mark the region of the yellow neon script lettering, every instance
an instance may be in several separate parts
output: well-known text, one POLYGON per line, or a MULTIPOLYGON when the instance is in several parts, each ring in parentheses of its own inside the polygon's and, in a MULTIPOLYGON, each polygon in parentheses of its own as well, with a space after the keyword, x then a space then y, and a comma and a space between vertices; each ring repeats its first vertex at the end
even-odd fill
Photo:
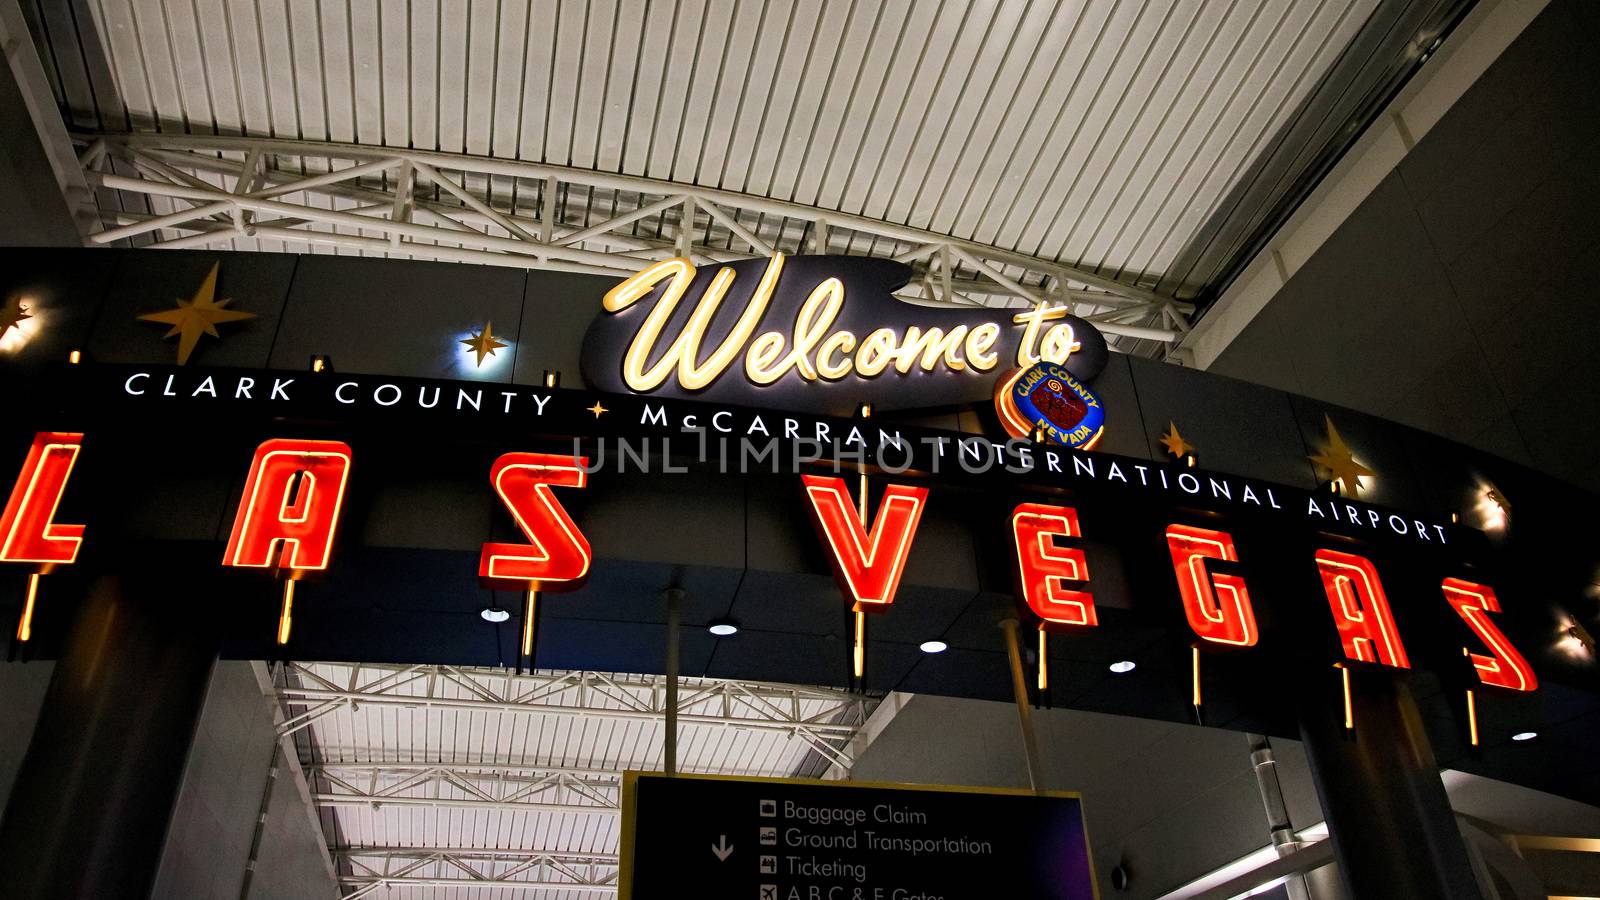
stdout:
POLYGON ((850 373, 852 367, 849 355, 857 343, 855 335, 847 330, 831 334, 822 344, 817 359, 818 370, 822 377, 829 380, 840 380, 850 373), (834 354, 846 354, 837 364, 829 361, 834 354))
POLYGON ((748 341, 769 302, 783 266, 783 254, 773 255, 758 287, 730 333, 704 363, 696 362, 705 332, 734 278, 733 269, 722 268, 696 305, 684 329, 653 366, 645 366, 665 326, 695 276, 696 269, 688 260, 677 258, 652 265, 609 291, 602 304, 608 312, 619 312, 652 291, 661 280, 671 277, 665 294, 643 323, 624 357, 623 378, 632 390, 644 392, 660 387, 673 367, 677 367, 679 384, 694 391, 706 387, 722 374, 748 341))
POLYGON ((987 371, 992 369, 998 364, 998 356, 991 350, 1000 336, 1000 325, 991 322, 981 324, 969 332, 966 342, 966 356, 973 368, 979 371, 987 371))
POLYGON ((817 379, 824 354, 818 356, 818 365, 814 366, 811 360, 812 350, 823 338, 841 308, 844 296, 843 285, 837 278, 827 278, 814 289, 797 312, 793 331, 794 347, 786 356, 782 352, 786 340, 780 332, 766 332, 759 336, 751 346, 746 356, 746 372, 752 382, 762 385, 773 383, 793 367, 808 381, 817 379))
POLYGON ((1043 303, 1029 312, 1013 315, 1013 322, 1026 325, 1017 349, 1016 364, 1025 368, 1041 361, 1064 365, 1068 358, 1081 347, 1070 324, 1064 323, 1055 325, 1046 330, 1041 342, 1040 338, 1041 322, 1064 318, 1069 313, 1066 307, 1047 307, 1043 303), (1040 352, 1036 354, 1034 349, 1036 342, 1040 347, 1040 352))
MULTIPOLYGON (((782 331, 768 331, 751 338, 771 300, 783 267, 784 254, 773 254, 760 283, 729 333, 709 356, 700 362, 701 344, 735 277, 731 268, 722 267, 696 303, 685 326, 652 364, 662 334, 696 275, 696 266, 682 257, 655 263, 611 290, 604 298, 604 309, 615 314, 641 300, 665 282, 662 297, 640 325, 622 360, 624 381, 633 391, 655 391, 676 370, 679 385, 690 390, 704 389, 722 375, 744 348, 746 377, 755 384, 768 386, 792 370, 805 380, 839 380, 853 373, 871 379, 892 368, 906 374, 914 369, 988 372, 1000 363, 994 348, 1001 336, 1001 325, 992 322, 949 329, 907 327, 903 335, 890 328, 878 328, 862 338, 847 330, 832 330, 845 301, 843 283, 831 277, 818 284, 799 308, 787 337, 782 331)), ((1065 316, 1066 309, 1041 307, 1013 319, 1027 325, 1017 359, 1033 358, 1033 344, 1040 343, 1046 359, 1062 362, 1079 347, 1070 325, 1063 323, 1047 329, 1039 342, 1040 323, 1065 316)))
POLYGON ((915 326, 908 327, 895 364, 896 371, 907 373, 917 364, 919 355, 922 369, 930 372, 937 364, 942 356, 945 365, 955 371, 963 371, 967 363, 960 357, 960 347, 969 330, 967 326, 959 325, 946 334, 939 328, 930 328, 926 332, 915 326))

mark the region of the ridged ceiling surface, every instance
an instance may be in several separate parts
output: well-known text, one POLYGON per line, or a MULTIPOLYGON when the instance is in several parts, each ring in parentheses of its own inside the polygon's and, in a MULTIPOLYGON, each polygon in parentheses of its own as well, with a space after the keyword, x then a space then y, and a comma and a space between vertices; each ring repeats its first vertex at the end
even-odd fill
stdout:
MULTIPOLYGON (((804 0, 521 2, 513 0, 235 0, 195 3, 184 0, 24 0, 60 103, 72 125, 82 129, 263 136, 425 149, 549 163, 738 191, 880 219, 1075 265, 1132 283, 1154 284, 1211 218, 1220 201, 1367 21, 1378 0, 1248 0, 1048 3, 911 0, 808 2, 804 0)), ((316 250, 313 246, 239 239, 235 249, 316 250)))
MULTIPOLYGON (((600 881, 615 875, 621 823, 615 812, 623 770, 662 770, 665 732, 662 715, 608 715, 662 707, 662 678, 553 672, 516 676, 506 670, 307 662, 279 675, 280 689, 348 690, 374 696, 369 702, 338 702, 295 734, 323 830, 348 893, 382 874, 422 880, 476 878, 451 860, 425 860, 431 851, 451 853, 480 877, 567 882, 573 873, 600 881), (570 870, 526 868, 534 850, 570 870)), ((790 729, 738 727, 780 712, 801 721, 817 717, 860 725, 861 702, 839 692, 801 689, 792 697, 712 679, 684 678, 680 690, 681 715, 708 717, 679 724, 678 763, 682 773, 816 777, 830 762, 790 729)), ((556 888, 466 887, 403 881, 368 894, 434 900, 539 898, 543 900, 591 900, 606 894, 556 888)), ((317 710, 325 701, 284 694, 288 716, 317 710)))

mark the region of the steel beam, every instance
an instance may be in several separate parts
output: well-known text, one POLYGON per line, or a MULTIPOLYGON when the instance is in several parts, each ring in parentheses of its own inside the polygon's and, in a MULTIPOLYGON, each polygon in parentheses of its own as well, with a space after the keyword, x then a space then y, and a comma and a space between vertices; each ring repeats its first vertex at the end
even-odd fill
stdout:
POLYGON ((344 895, 344 900, 352 900, 379 888, 427 888, 432 887, 501 890, 509 889, 563 891, 615 895, 618 890, 617 885, 586 885, 573 882, 543 881, 525 881, 514 879, 429 878, 412 876, 389 877, 381 876, 342 876, 340 882, 348 886, 357 886, 357 891, 344 895))
POLYGON ((1118 350, 1150 349, 1137 341, 1171 344, 1187 331, 1192 306, 1061 262, 907 226, 768 198, 642 177, 471 155, 311 141, 204 135, 78 133, 85 179, 89 185, 151 197, 158 213, 146 219, 108 210, 101 215, 112 225, 84 236, 92 243, 115 242, 153 233, 156 249, 256 237, 408 257, 621 275, 638 270, 641 261, 682 255, 713 262, 766 254, 775 250, 826 252, 829 240, 849 251, 859 237, 873 254, 939 269, 944 302, 1013 306, 1064 302, 1080 315, 1116 313, 1097 322, 1118 350), (537 219, 522 215, 512 195, 493 190, 495 177, 542 194, 537 219), (609 213, 592 204, 565 204, 566 217, 582 221, 557 224, 558 193, 570 198, 597 192, 615 194, 609 213), (330 199, 357 197, 377 215, 358 215, 330 199), (280 217, 270 231, 250 227, 251 214, 280 217), (107 169, 112 158, 135 164, 133 175, 107 169), (191 173, 219 174, 226 184, 212 187, 191 173), (432 200, 413 190, 424 181, 438 189, 432 200), (280 158, 295 160, 297 172, 274 168, 280 158), (426 210, 436 224, 420 223, 412 213, 426 210), (232 220, 231 236, 215 227, 232 220), (452 179, 441 172, 477 176, 452 179))

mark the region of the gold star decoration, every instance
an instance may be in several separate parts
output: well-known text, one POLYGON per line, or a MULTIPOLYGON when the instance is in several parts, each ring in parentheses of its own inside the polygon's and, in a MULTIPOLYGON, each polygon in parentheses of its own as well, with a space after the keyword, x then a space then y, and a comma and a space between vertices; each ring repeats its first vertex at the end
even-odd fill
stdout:
POLYGON ((179 336, 178 353, 178 365, 186 364, 203 333, 220 339, 216 324, 254 318, 256 313, 227 309, 230 299, 214 300, 220 262, 212 267, 198 291, 190 301, 177 300, 177 308, 138 316, 139 320, 166 324, 172 327, 163 337, 179 336))
POLYGON ((1351 451, 1345 443, 1329 417, 1325 415, 1326 446, 1320 453, 1308 457, 1313 463, 1330 471, 1332 481, 1340 483, 1351 491, 1352 495, 1358 495, 1362 486, 1361 477, 1376 475, 1373 471, 1355 461, 1351 451))
POLYGON ((475 334, 469 339, 462 340, 461 343, 467 346, 476 356, 476 366, 481 367, 486 357, 494 356, 497 350, 510 345, 494 337, 492 333, 492 322, 486 321, 481 331, 475 334))
POLYGON ((1180 460, 1196 452, 1196 448, 1181 436, 1173 421, 1169 420, 1169 430, 1161 437, 1160 442, 1171 456, 1180 460))
POLYGON ((28 307, 22 304, 19 298, 11 297, 0 309, 0 337, 4 337, 12 328, 19 328, 20 322, 33 317, 27 311, 28 307))
POLYGON ((587 411, 592 412, 597 420, 603 413, 610 411, 597 400, 594 406, 587 408, 587 411))

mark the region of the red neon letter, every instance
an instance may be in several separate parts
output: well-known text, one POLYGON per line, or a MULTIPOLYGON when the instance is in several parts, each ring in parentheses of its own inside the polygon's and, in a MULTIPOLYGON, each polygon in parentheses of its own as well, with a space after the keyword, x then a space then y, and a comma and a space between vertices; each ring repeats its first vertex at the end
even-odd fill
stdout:
POLYGON ((53 519, 81 446, 82 434, 42 432, 36 435, 0 521, 0 561, 47 564, 69 564, 74 562, 81 544, 84 525, 54 524, 53 519))
POLYGON ((811 517, 818 533, 831 550, 830 558, 836 581, 854 611, 884 611, 892 604, 927 496, 926 488, 892 484, 887 487, 870 533, 866 531, 841 478, 801 475, 810 504, 811 517))
POLYGON ((586 485, 587 458, 537 453, 515 452, 501 455, 492 466, 491 479, 494 488, 531 544, 484 543, 480 558, 480 577, 496 586, 511 588, 534 587, 546 591, 575 589, 587 575, 592 557, 590 545, 555 497, 550 486, 582 488, 586 485))
POLYGON ((1196 636, 1206 641, 1241 647, 1255 646, 1258 632, 1248 591, 1242 577, 1236 574, 1207 572, 1206 559, 1237 562, 1238 558, 1232 536, 1226 532, 1173 523, 1165 531, 1186 617, 1196 636))
POLYGON ((1322 548, 1314 554, 1346 656, 1352 660, 1379 663, 1398 668, 1409 668, 1409 662, 1394 621, 1387 598, 1372 562, 1365 557, 1322 548))
POLYGON ((1500 630, 1487 616, 1485 612, 1500 612, 1501 608, 1494 590, 1487 586, 1455 578, 1444 578, 1442 588, 1447 600, 1473 631, 1490 649, 1494 656, 1468 653, 1482 683, 1521 691, 1537 690, 1538 681, 1531 667, 1500 630))
POLYGON ((1055 537, 1081 538, 1077 514, 1074 508, 1026 502, 1015 509, 1012 522, 1017 556, 1017 590, 1032 611, 1041 619, 1046 630, 1063 630, 1097 626, 1097 618, 1092 593, 1085 591, 1067 589, 1067 584, 1087 584, 1088 576, 1085 554, 1080 548, 1056 546, 1055 537))
POLYGON ((293 570, 319 570, 327 567, 351 462, 351 449, 341 441, 273 439, 263 442, 256 451, 224 557, 223 565, 262 568, 273 566, 273 547, 282 544, 278 567, 293 570))

